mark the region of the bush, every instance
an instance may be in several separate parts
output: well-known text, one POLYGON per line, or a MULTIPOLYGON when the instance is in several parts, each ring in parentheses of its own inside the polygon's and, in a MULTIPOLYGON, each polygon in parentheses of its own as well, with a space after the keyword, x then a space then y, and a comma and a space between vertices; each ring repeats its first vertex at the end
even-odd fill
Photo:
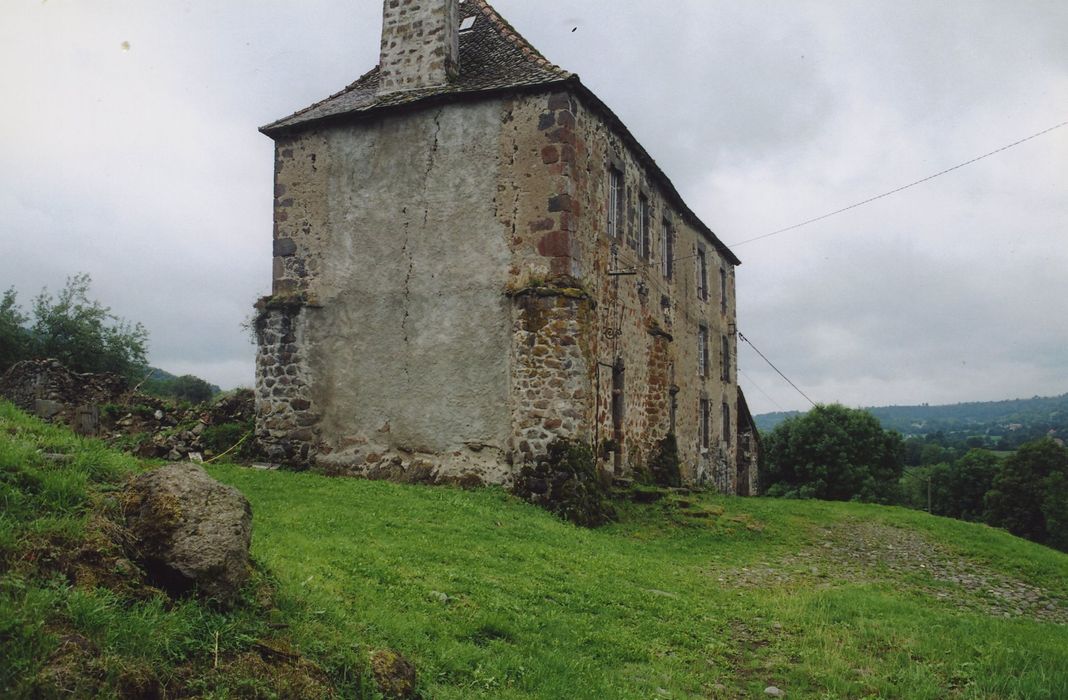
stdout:
POLYGON ((525 465, 516 480, 513 492, 523 499, 540 506, 577 525, 588 527, 596 527, 615 519, 615 511, 609 500, 609 491, 598 475, 592 450, 586 445, 564 439, 557 439, 548 446, 547 454, 532 465, 525 465))
POLYGON ((649 459, 648 469, 653 483, 660 486, 679 487, 682 483, 676 435, 670 433, 658 443, 649 459))
POLYGON ((831 500, 855 500, 879 503, 893 503, 899 501, 899 479, 903 470, 904 448, 901 436, 897 433, 883 430, 877 419, 865 411, 850 409, 838 404, 817 406, 808 413, 783 422, 767 435, 764 444, 767 465, 764 481, 767 495, 774 496, 831 500))

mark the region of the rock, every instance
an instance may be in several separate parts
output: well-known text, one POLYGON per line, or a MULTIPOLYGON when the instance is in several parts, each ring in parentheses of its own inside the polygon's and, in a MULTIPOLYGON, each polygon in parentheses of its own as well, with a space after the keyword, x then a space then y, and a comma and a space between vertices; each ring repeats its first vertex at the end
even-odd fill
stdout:
POLYGON ((768 686, 764 691, 765 694, 771 697, 785 697, 785 692, 775 686, 768 686))
POLYGON ((416 674, 415 667, 399 653, 392 650, 381 650, 373 653, 371 659, 372 674, 381 693, 390 700, 407 700, 418 697, 415 687, 416 681, 416 674))
POLYGON ((252 512, 248 501, 238 490, 215 481, 202 467, 188 463, 170 465, 142 474, 131 481, 123 495, 128 527, 135 537, 134 558, 141 562, 155 583, 174 595, 195 591, 202 596, 214 599, 224 606, 231 604, 248 578, 252 512))
POLYGON ((164 415, 162 410, 158 409, 156 410, 155 410, 153 415, 155 419, 155 420, 159 421, 162 420, 164 415))

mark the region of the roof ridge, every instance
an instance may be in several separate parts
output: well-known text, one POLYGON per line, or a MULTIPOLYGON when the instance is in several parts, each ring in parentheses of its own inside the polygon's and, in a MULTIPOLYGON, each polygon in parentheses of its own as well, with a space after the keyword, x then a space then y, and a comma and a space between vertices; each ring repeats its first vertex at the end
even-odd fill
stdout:
POLYGON ((467 0, 478 7, 481 12, 494 26, 503 37, 515 46, 528 58, 541 67, 547 68, 563 75, 568 75, 567 71, 552 63, 525 38, 485 0, 467 0))

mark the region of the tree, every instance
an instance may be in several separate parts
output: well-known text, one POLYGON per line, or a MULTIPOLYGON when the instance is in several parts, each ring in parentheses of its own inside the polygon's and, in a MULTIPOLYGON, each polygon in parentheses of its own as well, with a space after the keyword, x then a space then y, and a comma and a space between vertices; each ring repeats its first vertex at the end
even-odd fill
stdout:
POLYGON ((964 520, 976 522, 983 520, 985 508, 984 500, 986 493, 990 490, 1001 463, 1000 458, 985 449, 973 449, 952 463, 948 475, 947 494, 948 498, 944 510, 941 514, 964 520))
POLYGON ((80 372, 112 372, 132 379, 142 373, 146 365, 147 332, 140 323, 130 323, 113 315, 110 310, 88 296, 91 280, 89 274, 79 274, 67 278, 65 287, 54 297, 45 290, 33 301, 32 325, 26 326, 29 320, 20 312, 13 289, 7 291, 0 302, 0 365, 4 368, 20 360, 35 358, 55 358, 72 370, 80 372))
POLYGON ((13 364, 23 359, 28 355, 30 344, 30 335, 24 326, 27 319, 17 304, 17 295, 14 289, 10 287, 0 299, 0 374, 13 364))
POLYGON ((1005 460, 985 498, 987 524, 1004 528, 1018 536, 1068 551, 1068 450, 1047 437, 1023 445, 1005 460))
POLYGON ((817 406, 806 414, 789 419, 778 426, 768 435, 764 443, 767 462, 765 481, 768 495, 833 500, 858 500, 883 503, 898 502, 898 483, 904 464, 904 442, 898 433, 883 430, 877 419, 865 411, 850 409, 838 404, 817 406))

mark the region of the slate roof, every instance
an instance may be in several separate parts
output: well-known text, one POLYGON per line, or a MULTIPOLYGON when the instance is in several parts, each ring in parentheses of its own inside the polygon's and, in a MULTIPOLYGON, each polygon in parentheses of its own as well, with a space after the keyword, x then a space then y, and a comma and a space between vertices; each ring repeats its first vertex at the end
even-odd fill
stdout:
POLYGON ((505 91, 563 85, 583 97, 590 107, 599 112, 633 150, 639 161, 647 167, 650 175, 659 182, 681 216, 703 234, 726 259, 736 266, 742 263, 736 256, 686 204, 667 176, 614 112, 579 80, 578 76, 551 63, 525 39, 484 0, 461 0, 459 18, 475 17, 473 27, 459 34, 459 77, 447 85, 419 90, 399 91, 378 96, 379 66, 373 68, 341 91, 291 115, 260 128, 261 132, 273 138, 291 130, 297 130, 321 122, 357 117, 373 111, 438 100, 505 91))
POLYGON ((467 0, 459 6, 460 21, 470 16, 475 18, 472 28, 459 34, 459 77, 446 86, 395 92, 380 97, 376 95, 379 81, 379 66, 373 69, 339 92, 290 116, 260 128, 267 135, 324 119, 417 102, 433 97, 495 91, 556 83, 572 78, 573 74, 552 64, 534 48, 484 0, 467 0))

